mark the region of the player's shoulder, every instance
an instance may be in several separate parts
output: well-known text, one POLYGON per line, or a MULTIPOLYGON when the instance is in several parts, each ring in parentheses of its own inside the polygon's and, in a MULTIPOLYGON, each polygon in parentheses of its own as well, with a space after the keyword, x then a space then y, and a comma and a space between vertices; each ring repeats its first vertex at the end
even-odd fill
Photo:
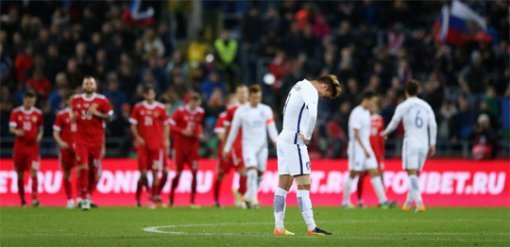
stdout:
POLYGON ((18 113, 22 112, 22 106, 17 106, 19 107, 15 107, 14 110, 13 108, 11 112, 14 113, 18 113))
POLYGON ((161 109, 166 110, 166 108, 165 104, 162 103, 158 101, 155 101, 156 107, 161 109))
POLYGON ((56 115, 59 116, 61 116, 69 114, 69 110, 70 112, 69 108, 65 108, 63 109, 59 109, 61 110, 57 111, 56 115))
POLYGON ((42 111, 38 108, 37 107, 33 107, 33 112, 38 115, 42 115, 42 111))
POLYGON ((223 118, 227 117, 228 114, 227 111, 225 111, 221 112, 218 116, 218 118, 223 118))
POLYGON ((272 108, 268 105, 261 103, 260 105, 262 110, 266 111, 267 112, 272 112, 272 108))
POLYGON ((201 107, 200 106, 196 108, 196 111, 201 114, 204 114, 205 112, 205 110, 201 107))

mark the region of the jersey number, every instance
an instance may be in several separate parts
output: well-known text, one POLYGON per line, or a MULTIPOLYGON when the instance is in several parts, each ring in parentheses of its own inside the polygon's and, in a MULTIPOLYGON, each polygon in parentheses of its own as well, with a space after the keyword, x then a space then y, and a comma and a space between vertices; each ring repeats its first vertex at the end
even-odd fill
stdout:
POLYGON ((144 116, 144 126, 151 126, 153 125, 153 121, 152 117, 150 117, 146 116, 145 118, 144 116))
POLYGON ((26 131, 30 131, 31 129, 32 124, 29 122, 23 122, 23 130, 26 131))
POLYGON ((420 110, 418 110, 416 114, 415 122, 415 126, 418 128, 421 128, 423 125, 423 120, 420 116, 419 113, 420 115, 420 110))
POLYGON ((82 109, 81 118, 83 120, 90 120, 92 119, 92 115, 89 111, 83 110, 82 109))

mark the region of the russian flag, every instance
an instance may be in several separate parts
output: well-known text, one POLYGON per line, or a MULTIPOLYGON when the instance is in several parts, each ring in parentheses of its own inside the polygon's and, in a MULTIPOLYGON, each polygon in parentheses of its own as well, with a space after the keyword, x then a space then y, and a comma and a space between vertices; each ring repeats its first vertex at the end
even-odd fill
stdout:
POLYGON ((154 9, 151 7, 144 11, 141 11, 141 8, 142 0, 131 0, 129 4, 129 8, 125 9, 122 15, 123 20, 127 23, 134 26, 147 26, 152 25, 156 22, 153 18, 154 14, 154 9))
POLYGON ((484 18, 463 3, 457 0, 453 1, 451 9, 446 5, 443 7, 439 16, 434 23, 433 31, 436 42, 454 45, 461 45, 473 41, 477 41, 490 42, 492 38, 487 31, 487 26, 484 18))

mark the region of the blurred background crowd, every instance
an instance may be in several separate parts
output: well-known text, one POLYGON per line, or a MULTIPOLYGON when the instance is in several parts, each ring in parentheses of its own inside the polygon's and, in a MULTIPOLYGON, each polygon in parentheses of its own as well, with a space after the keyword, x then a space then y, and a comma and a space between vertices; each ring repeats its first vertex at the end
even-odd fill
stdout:
MULTIPOLYGON (((62 96, 70 92, 78 92, 84 75, 93 75, 98 79, 101 92, 112 102, 116 115, 115 120, 107 126, 107 155, 127 157, 133 153, 128 119, 133 104, 141 99, 141 84, 150 83, 157 87, 159 100, 167 104, 170 112, 185 103, 187 92, 194 90, 201 93, 206 114, 204 125, 206 138, 200 151, 203 157, 215 157, 217 140, 212 130, 218 114, 224 110, 227 97, 239 84, 260 83, 264 89, 264 102, 272 107, 279 125, 285 97, 294 83, 305 78, 312 79, 324 73, 336 74, 343 84, 345 92, 339 99, 321 102, 317 131, 309 148, 311 157, 331 158, 346 157, 347 121, 351 109, 357 105, 359 95, 367 89, 381 94, 381 114, 387 124, 396 106, 404 99, 403 88, 408 79, 415 78, 422 82, 421 96, 433 106, 438 123, 438 155, 471 157, 478 143, 489 144, 494 148, 484 158, 509 155, 510 126, 509 7, 507 1, 468 1, 468 5, 485 18, 492 40, 488 42, 470 42, 461 46, 449 45, 435 41, 433 33, 433 25, 446 1, 308 1, 247 1, 239 0, 217 1, 135 1, 2 1, 0 29, 0 116, 1 156, 11 156, 13 138, 8 132, 8 119, 11 110, 21 103, 23 89, 32 88, 38 93, 37 106, 44 112, 45 136, 42 146, 42 156, 56 156, 57 149, 51 137, 55 113, 63 107, 62 96)), ((388 156, 399 156, 401 130, 387 141, 388 156)))

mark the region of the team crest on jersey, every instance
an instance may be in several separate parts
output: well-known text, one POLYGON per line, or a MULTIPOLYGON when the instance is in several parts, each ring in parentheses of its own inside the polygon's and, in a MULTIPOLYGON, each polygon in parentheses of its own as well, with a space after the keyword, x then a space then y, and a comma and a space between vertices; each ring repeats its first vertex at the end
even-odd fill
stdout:
POLYGON ((23 120, 23 118, 24 117, 20 116, 19 115, 18 120, 22 121, 20 120, 23 120))
POLYGON ((159 117, 159 113, 158 112, 154 112, 154 116, 155 118, 159 117))
POLYGON ((145 115, 145 111, 142 110, 140 113, 142 116, 145 115))
POLYGON ((301 90, 301 85, 296 85, 295 84, 294 89, 298 91, 301 90))
POLYGON ((77 107, 80 108, 81 108, 81 104, 77 104, 77 107))
POLYGON ((35 122, 33 123, 37 122, 37 119, 34 115, 32 118, 32 122, 35 122))
POLYGON ((306 161, 306 166, 309 171, 311 167, 311 164, 309 160, 307 163, 306 161))

